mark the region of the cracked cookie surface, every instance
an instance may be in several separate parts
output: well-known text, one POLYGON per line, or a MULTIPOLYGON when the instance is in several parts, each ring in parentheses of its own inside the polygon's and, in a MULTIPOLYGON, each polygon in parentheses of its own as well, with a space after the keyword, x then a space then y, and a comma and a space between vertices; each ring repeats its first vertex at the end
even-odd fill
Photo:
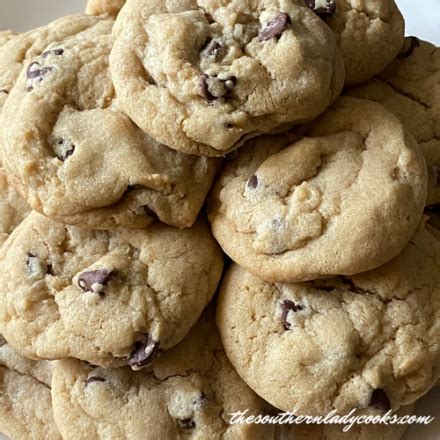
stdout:
POLYGON ((14 439, 27 439, 31 440, 48 439, 52 440, 61 439, 53 418, 51 394, 50 388, 52 372, 52 366, 50 362, 40 362, 32 361, 23 357, 13 350, 0 335, 0 432, 14 439))
POLYGON ((84 15, 63 18, 47 26, 17 37, 0 49, 0 87, 9 91, 3 114, 3 148, 4 166, 14 184, 33 209, 61 222, 101 229, 113 228, 119 226, 146 227, 156 217, 165 223, 182 228, 191 226, 195 221, 214 176, 217 160, 178 153, 152 140, 115 106, 115 95, 108 65, 108 59, 112 43, 111 32, 113 21, 84 15))
POLYGON ((250 387, 274 406, 284 410, 297 409, 298 413, 327 415, 332 409, 344 414, 355 408, 364 409, 371 407, 382 408, 385 412, 411 403, 426 393, 440 378, 440 241, 433 235, 430 226, 421 226, 401 255, 386 265, 370 272, 349 278, 343 277, 300 284, 271 284, 263 281, 235 264, 223 280, 217 310, 217 324, 229 359, 250 387))
POLYGON ((320 16, 333 31, 336 37, 338 47, 344 59, 346 75, 346 83, 351 84, 363 82, 382 70, 395 58, 402 46, 404 39, 404 20, 394 0, 305 0, 306 4, 320 16))
POLYGON ((117 16, 117 15, 124 4, 126 0, 88 0, 85 13, 93 15, 117 16))
POLYGON ((186 338, 177 346, 159 358, 153 366, 147 370, 135 373, 126 368, 112 369, 95 368, 74 360, 64 360, 56 363, 52 386, 55 417, 64 439, 87 439, 91 438, 141 440, 210 439, 224 440, 273 439, 275 427, 267 425, 230 425, 230 413, 248 409, 249 415, 264 413, 268 405, 256 396, 243 382, 227 359, 215 327, 214 318, 210 313, 205 313, 186 338))
POLYGON ((120 105, 139 126, 159 142, 186 153, 211 156, 221 156, 241 146, 246 139, 316 117, 339 95, 344 79, 343 62, 330 29, 300 0, 270 0, 246 2, 239 0, 224 2, 216 0, 187 0, 183 1, 129 0, 120 13, 114 28, 115 42, 111 56, 111 69, 120 105))
POLYGON ((96 231, 61 225, 33 211, 11 235, 0 251, 0 329, 11 345, 30 358, 41 359, 57 359, 69 356, 88 361, 95 365, 108 366, 130 365, 134 370, 139 369, 151 362, 162 352, 177 344, 195 323, 215 292, 222 270, 222 255, 205 222, 201 220, 191 229, 181 230, 157 223, 146 229, 121 229, 113 231, 96 231))
POLYGON ((351 275, 375 268, 395 257, 410 239, 421 218, 426 199, 426 164, 416 143, 396 118, 384 108, 373 102, 351 98, 341 98, 325 114, 305 128, 305 138, 291 144, 285 137, 268 137, 252 141, 225 168, 214 186, 209 209, 209 216, 214 234, 226 253, 237 263, 266 280, 274 282, 295 282, 337 275, 351 275))
POLYGON ((440 49, 427 42, 418 39, 414 37, 408 37, 400 54, 390 66, 371 80, 365 83, 347 90, 347 94, 361 98, 368 99, 378 102, 395 114, 410 131, 418 142, 427 161, 429 174, 428 197, 428 205, 440 203, 440 49))

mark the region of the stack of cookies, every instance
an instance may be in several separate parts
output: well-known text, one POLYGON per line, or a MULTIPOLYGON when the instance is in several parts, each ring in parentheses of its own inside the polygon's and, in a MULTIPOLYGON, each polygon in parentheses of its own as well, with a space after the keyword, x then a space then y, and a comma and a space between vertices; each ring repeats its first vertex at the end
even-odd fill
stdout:
POLYGON ((400 416, 413 413, 413 404, 440 381, 440 49, 415 38, 404 39, 404 20, 393 0, 301 0, 90 0, 85 14, 69 16, 24 34, 0 33, 0 430, 13 439, 157 439, 398 440, 408 425, 359 425, 344 433, 344 425, 234 424, 234 412, 264 417, 288 410, 298 415, 325 416, 330 413, 380 416, 392 410, 400 416), (223 272, 223 252, 232 260, 223 272))

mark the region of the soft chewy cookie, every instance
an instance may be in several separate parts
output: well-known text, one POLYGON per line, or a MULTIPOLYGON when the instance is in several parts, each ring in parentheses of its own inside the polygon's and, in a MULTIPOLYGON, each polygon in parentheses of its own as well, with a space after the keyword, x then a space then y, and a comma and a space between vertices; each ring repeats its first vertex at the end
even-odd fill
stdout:
POLYGON ((12 346, 30 358, 41 359, 56 359, 70 356, 88 361, 96 365, 109 366, 129 365, 135 370, 144 367, 163 351, 175 345, 186 335, 214 294, 222 271, 222 256, 205 222, 200 221, 191 229, 181 230, 157 223, 146 229, 120 229, 114 232, 89 230, 65 226, 33 212, 25 220, 11 235, 0 251, 0 330, 12 346))
POLYGON ((14 178, 14 184, 34 209, 61 222, 103 229, 119 226, 144 227, 156 216, 165 223, 182 228, 193 224, 213 180, 216 164, 215 160, 178 153, 154 141, 133 124, 131 120, 114 106, 115 95, 108 67, 108 57, 110 52, 112 21, 89 16, 73 16, 72 22, 80 22, 84 28, 65 40, 56 40, 56 31, 67 24, 65 19, 13 39, 0 50, 0 64, 7 57, 6 66, 22 55, 23 47, 31 46, 25 61, 21 59, 24 69, 10 92, 3 113, 3 159, 8 175, 14 178))
POLYGON ((404 20, 394 0, 304 0, 307 5, 328 24, 335 34, 337 43, 345 62, 346 82, 350 84, 363 82, 382 70, 392 61, 401 49, 404 38, 404 20))
POLYGON ((401 255, 383 267, 351 278, 344 277, 303 284, 269 284, 234 264, 224 279, 218 304, 217 321, 227 355, 239 373, 251 388, 273 405, 284 410, 295 410, 299 413, 325 415, 334 409, 343 415, 353 409, 378 408, 384 411, 412 403, 427 392, 440 378, 440 241, 433 236, 428 227, 418 230, 401 255))
POLYGON ((126 0, 88 0, 86 7, 86 13, 93 15, 103 15, 116 16, 124 4, 126 0))
POLYGON ((410 37, 405 40, 405 44, 401 52, 393 63, 388 68, 373 79, 359 86, 350 88, 347 93, 353 96, 373 100, 380 103, 394 113, 411 132, 420 145, 428 164, 429 178, 428 204, 440 203, 440 49, 427 42, 422 41, 414 37, 410 37))
POLYGON ((236 262, 264 279, 274 282, 295 282, 337 275, 351 275, 375 268, 395 257, 407 243, 419 223, 426 200, 426 164, 415 141, 393 115, 375 102, 342 97, 329 111, 306 128, 304 138, 289 145, 283 137, 269 137, 251 141, 224 169, 213 191, 209 215, 214 234, 226 253, 236 262))
POLYGON ((140 127, 158 141, 185 153, 213 156, 221 156, 243 144, 245 139, 285 126, 312 119, 322 112, 339 94, 344 80, 343 62, 330 29, 300 0, 263 0, 248 2, 237 0, 222 2, 215 0, 187 0, 183 1, 149 0, 128 0, 118 17, 115 27, 115 43, 111 57, 111 67, 120 105, 140 127))
POLYGON ((152 440, 198 439, 229 440, 274 439, 275 426, 266 425, 229 425, 231 413, 248 410, 248 415, 264 413, 268 406, 247 387, 227 360, 216 330, 213 317, 205 315, 183 342, 160 358, 150 369, 136 374, 126 368, 114 369, 96 368, 75 360, 64 360, 56 363, 52 385, 55 419, 65 440, 98 438, 103 439, 152 440))
POLYGON ((51 369, 49 361, 40 363, 23 358, 10 347, 0 335, 0 431, 13 439, 21 439, 38 440, 43 439, 54 440, 61 439, 53 418, 50 386, 51 378, 51 369))

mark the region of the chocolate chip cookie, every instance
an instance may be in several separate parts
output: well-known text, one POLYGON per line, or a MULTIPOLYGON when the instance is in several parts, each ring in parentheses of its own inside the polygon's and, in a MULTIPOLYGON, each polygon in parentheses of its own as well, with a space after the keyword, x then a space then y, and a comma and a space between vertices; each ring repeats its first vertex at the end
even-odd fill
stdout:
POLYGON ((307 284, 268 284, 235 264, 229 271, 221 288, 217 313, 217 322, 227 355, 239 373, 252 389, 273 405, 284 410, 296 409, 298 414, 326 414, 334 409, 343 415, 353 409, 379 408, 385 412, 411 403, 426 393, 440 377, 440 241, 432 235, 430 227, 421 226, 401 255, 386 265, 361 275, 312 282, 307 284))
POLYGON ((222 271, 222 255, 205 222, 201 220, 191 229, 181 230, 157 223, 146 229, 119 229, 112 232, 88 230, 59 224, 33 211, 11 235, 2 248, 0 256, 0 330, 12 346, 28 357, 38 359, 53 359, 73 357, 87 361, 95 365, 112 366, 128 365, 135 371, 152 362, 159 354, 175 345, 186 335, 214 294, 222 271))
POLYGON ((440 203, 440 49, 427 42, 418 39, 414 37, 410 37, 405 40, 405 44, 401 52, 393 63, 388 68, 373 79, 359 86, 350 88, 347 93, 353 96, 373 100, 380 103, 394 113, 410 131, 418 142, 428 163, 429 178, 428 195, 428 204, 440 203))
POLYGON ((111 57, 111 67, 120 105, 139 126, 159 142, 186 153, 210 156, 221 156, 241 146, 246 139, 316 117, 339 95, 344 80, 343 61, 331 30, 300 0, 279 1, 273 0, 246 2, 239 0, 220 2, 216 0, 186 0, 181 2, 161 0, 128 0, 118 17, 115 27, 115 43, 111 57))
MULTIPOLYGON (((4 166, 17 188, 32 208, 60 222, 100 229, 112 228, 118 226, 145 227, 156 217, 165 223, 182 228, 191 226, 196 218, 214 177, 217 160, 178 153, 154 141, 138 128, 128 117, 114 106, 115 96, 108 66, 113 21, 89 16, 76 16, 71 18, 72 22, 78 21, 85 28, 70 37, 54 41, 57 30, 66 25, 66 19, 16 38, 6 45, 9 64, 23 54, 23 47, 31 46, 32 50, 28 50, 26 60, 18 59, 24 67, 12 90, 6 85, 9 95, 4 108, 3 143, 4 166), (13 57, 10 53, 10 44, 16 52, 13 57)), ((0 64, 4 58, 0 49, 0 64)), ((0 85, 3 78, 0 71, 0 85)))
POLYGON ((374 102, 342 97, 328 112, 305 128, 305 138, 289 145, 284 137, 269 137, 252 141, 224 169, 213 191, 209 212, 213 233, 227 254, 236 262, 255 274, 270 282, 297 282, 337 275, 353 275, 382 265, 397 255, 412 236, 421 218, 426 200, 427 175, 425 162, 417 144, 395 117, 384 108, 374 102))
POLYGON ((53 419, 50 385, 52 372, 50 362, 35 362, 24 358, 14 351, 0 335, 0 431, 12 439, 45 439, 56 440, 61 438, 53 419))
POLYGON ((215 327, 213 317, 204 315, 202 319, 184 340, 176 347, 165 354, 149 369, 135 374, 127 368, 113 369, 96 368, 76 360, 65 360, 57 362, 55 367, 52 388, 55 418, 64 439, 117 438, 135 440, 179 439, 183 438, 200 439, 265 440, 274 438, 275 427, 268 425, 230 425, 231 413, 248 410, 248 415, 264 414, 267 405, 254 394, 244 383, 227 360, 215 327))
POLYGON ((338 46, 342 54, 345 63, 346 83, 351 84, 363 82, 382 70, 393 60, 402 47, 404 38, 404 20, 394 0, 366 0, 361 2, 353 0, 304 0, 309 7, 328 24, 335 34, 338 46))
POLYGON ((97 15, 116 16, 124 4, 126 0, 88 0, 86 7, 86 14, 97 15))

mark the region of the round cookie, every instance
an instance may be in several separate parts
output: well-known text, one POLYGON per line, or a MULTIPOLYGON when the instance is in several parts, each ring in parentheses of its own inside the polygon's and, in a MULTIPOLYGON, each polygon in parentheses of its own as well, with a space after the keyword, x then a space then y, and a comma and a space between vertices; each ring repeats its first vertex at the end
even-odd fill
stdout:
POLYGON ((373 100, 380 103, 395 114, 410 131, 418 142, 427 161, 429 174, 428 197, 428 205, 440 203, 440 49, 427 42, 418 39, 414 37, 408 37, 401 52, 394 62, 388 68, 373 79, 365 83, 347 90, 347 94, 361 98, 373 100))
POLYGON ((52 440, 61 439, 53 418, 50 384, 52 375, 50 362, 35 362, 22 357, 12 349, 0 335, 0 431, 12 439, 48 439, 52 440))
POLYGON ((424 395, 440 377, 440 242, 428 228, 420 228, 400 256, 379 269, 349 278, 345 277, 312 282, 307 284, 268 284, 235 264, 223 280, 218 303, 217 322, 227 355, 240 375, 252 389, 274 406, 284 410, 295 410, 297 414, 325 415, 334 410, 341 414, 346 414, 355 408, 360 410, 372 407, 385 411, 407 405, 424 395))
POLYGON ((403 45, 405 25, 403 17, 394 0, 367 0, 360 2, 356 0, 305 0, 306 4, 313 10, 328 24, 335 34, 338 46, 344 59, 347 84, 360 83, 367 80, 385 68, 396 57, 403 45))
POLYGON ((88 0, 86 7, 86 13, 93 15, 118 16, 117 15, 124 4, 126 0, 88 0))
POLYGON ((152 362, 157 355, 175 345, 186 335, 214 294, 222 272, 222 255, 205 222, 200 219, 192 229, 181 230, 157 223, 146 229, 119 229, 112 232, 88 230, 59 224, 33 211, 11 235, 0 252, 0 330, 11 345, 28 357, 36 359, 55 359, 70 357, 85 360, 95 365, 108 366, 130 365, 135 371, 152 362))
POLYGON ((296 282, 338 275, 352 275, 378 267, 399 254, 414 232, 421 218, 426 199, 426 164, 416 143, 396 118, 384 108, 373 102, 351 98, 341 98, 325 114, 305 128, 305 138, 291 144, 284 137, 269 137, 252 141, 224 169, 214 188, 209 209, 209 215, 214 235, 224 250, 234 261, 265 280, 273 282, 296 282))
POLYGON ((133 440, 215 439, 236 440, 274 439, 275 427, 268 425, 233 425, 229 423, 232 413, 248 410, 248 415, 265 413, 268 405, 256 396, 244 383, 227 360, 215 327, 213 317, 206 313, 196 326, 180 344, 158 359, 150 369, 135 374, 127 368, 113 369, 96 368, 75 360, 64 360, 57 362, 54 371, 52 392, 55 418, 64 439, 117 438, 133 440))
POLYGON ((246 139, 315 118, 339 95, 344 81, 343 62, 330 29, 300 0, 271 0, 247 2, 236 0, 225 2, 214 0, 186 0, 181 2, 161 0, 128 0, 118 17, 114 30, 115 42, 111 56, 111 67, 120 106, 140 127, 159 142, 185 153, 220 157, 244 144, 246 139))
MULTIPOLYGON (((9 176, 14 177, 14 184, 33 209, 63 223, 106 229, 118 226, 145 227, 157 216, 164 223, 183 228, 190 227, 194 223, 213 180, 216 167, 216 160, 178 153, 152 140, 114 105, 115 95, 108 67, 108 57, 110 52, 112 21, 88 16, 71 19, 91 22, 85 31, 59 42, 43 37, 49 30, 43 28, 17 38, 10 42, 16 51, 26 42, 37 45, 32 55, 23 63, 25 67, 10 93, 4 108, 3 150, 4 164, 9 176)), ((49 29, 57 29, 63 25, 63 21, 48 25, 49 29)))

